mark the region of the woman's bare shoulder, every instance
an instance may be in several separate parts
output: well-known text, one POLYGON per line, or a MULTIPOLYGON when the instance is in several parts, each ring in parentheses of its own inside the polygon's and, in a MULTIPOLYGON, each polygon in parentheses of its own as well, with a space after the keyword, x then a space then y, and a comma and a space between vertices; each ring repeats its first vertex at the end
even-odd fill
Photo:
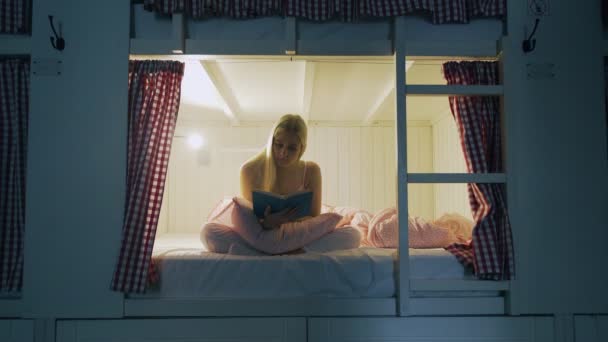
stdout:
POLYGON ((306 166, 307 170, 310 170, 311 174, 320 174, 321 170, 319 165, 316 162, 312 161, 306 161, 306 166))
POLYGON ((255 160, 250 160, 241 165, 240 171, 242 175, 243 173, 247 174, 251 174, 259 171, 260 169, 260 163, 255 160))

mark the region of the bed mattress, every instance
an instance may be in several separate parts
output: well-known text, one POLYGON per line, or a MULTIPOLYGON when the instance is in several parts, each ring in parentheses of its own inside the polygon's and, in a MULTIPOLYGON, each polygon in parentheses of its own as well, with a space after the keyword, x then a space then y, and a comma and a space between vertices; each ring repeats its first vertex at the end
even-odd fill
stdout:
MULTIPOLYGON (((186 234, 173 234, 156 237, 153 255, 159 266, 160 282, 146 295, 167 298, 278 298, 311 296, 345 298, 386 298, 395 296, 395 264, 398 253, 395 249, 374 248, 368 247, 324 253, 307 253, 294 255, 272 256, 244 256, 212 253, 207 251, 199 240, 198 235, 186 234)), ((410 279, 462 279, 467 277, 465 270, 450 253, 442 249, 410 249, 410 279)))

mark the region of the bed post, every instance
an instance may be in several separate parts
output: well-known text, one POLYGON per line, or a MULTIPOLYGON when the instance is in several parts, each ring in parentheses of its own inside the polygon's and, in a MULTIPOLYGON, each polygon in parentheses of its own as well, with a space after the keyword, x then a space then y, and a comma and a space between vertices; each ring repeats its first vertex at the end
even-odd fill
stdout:
POLYGON ((285 20, 285 55, 297 55, 297 32, 296 17, 286 17, 285 20))
POLYGON ((184 14, 180 13, 176 13, 172 15, 172 52, 176 54, 181 54, 185 53, 184 48, 185 50, 185 31, 184 26, 185 28, 184 14))
POLYGON ((405 22, 403 17, 397 17, 394 19, 393 40, 393 44, 395 63, 395 72, 396 126, 397 188, 397 204, 399 223, 399 240, 397 274, 397 312, 399 316, 405 316, 409 315, 409 296, 410 292, 409 275, 409 258, 407 217, 408 219, 407 164, 407 138, 405 92, 406 81, 405 46, 405 22))

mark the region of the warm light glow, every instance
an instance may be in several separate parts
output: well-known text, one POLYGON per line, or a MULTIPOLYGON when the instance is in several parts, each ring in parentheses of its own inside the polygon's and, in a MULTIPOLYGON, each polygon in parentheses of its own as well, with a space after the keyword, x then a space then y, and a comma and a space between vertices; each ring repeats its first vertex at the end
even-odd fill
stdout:
POLYGON ((187 139, 189 146, 194 149, 198 149, 200 148, 204 145, 204 141, 202 136, 198 134, 194 133, 194 134, 189 135, 187 139))

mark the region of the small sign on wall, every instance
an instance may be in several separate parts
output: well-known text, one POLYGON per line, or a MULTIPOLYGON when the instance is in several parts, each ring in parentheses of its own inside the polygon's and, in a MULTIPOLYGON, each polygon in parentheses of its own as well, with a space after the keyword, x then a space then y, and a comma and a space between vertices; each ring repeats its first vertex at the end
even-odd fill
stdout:
POLYGON ((54 58, 40 58, 32 60, 32 71, 33 75, 40 76, 57 76, 61 75, 62 71, 62 61, 58 59, 54 58))
POLYGON ((527 79, 534 80, 550 80, 555 78, 555 66, 553 63, 545 62, 540 62, 538 63, 530 63, 526 64, 526 69, 527 79))

